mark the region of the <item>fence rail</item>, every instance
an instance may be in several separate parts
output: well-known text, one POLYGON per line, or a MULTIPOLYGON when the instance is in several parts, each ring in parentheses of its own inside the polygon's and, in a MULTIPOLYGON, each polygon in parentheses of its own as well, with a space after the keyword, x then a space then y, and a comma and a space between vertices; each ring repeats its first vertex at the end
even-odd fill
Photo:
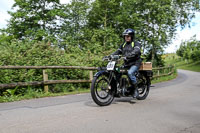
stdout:
POLYGON ((166 67, 154 68, 153 69, 154 74, 153 78, 157 78, 170 75, 173 74, 175 70, 174 69, 174 65, 166 67))
MULTIPOLYGON (((93 78, 93 71, 99 69, 96 67, 91 67, 73 66, 0 66, 0 69, 43 69, 43 81, 24 82, 11 83, 7 84, 0 84, 0 89, 13 88, 17 87, 18 86, 22 87, 31 86, 43 85, 44 87, 44 91, 47 92, 48 92, 48 85, 53 84, 71 83, 91 83, 93 78), (46 69, 75 69, 86 70, 90 70, 89 75, 89 80, 48 80, 48 74, 46 73, 46 69)), ((154 74, 153 78, 158 78, 164 76, 171 75, 174 71, 174 66, 169 66, 167 67, 153 68, 154 74), (163 69, 163 74, 161 74, 161 72, 163 69), (165 73, 166 71, 167 69, 167 73, 165 73)))

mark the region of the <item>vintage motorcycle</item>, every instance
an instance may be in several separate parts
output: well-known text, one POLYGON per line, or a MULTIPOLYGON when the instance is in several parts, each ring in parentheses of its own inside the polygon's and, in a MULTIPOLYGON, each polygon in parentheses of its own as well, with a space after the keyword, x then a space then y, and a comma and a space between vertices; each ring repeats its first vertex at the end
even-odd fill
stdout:
MULTIPOLYGON (((126 58, 119 55, 114 55, 112 56, 105 57, 104 56, 103 61, 108 61, 107 67, 101 67, 97 70, 99 70, 94 76, 91 87, 91 95, 93 100, 97 105, 102 106, 106 106, 112 103, 113 99, 116 97, 127 97, 132 96, 133 92, 133 88, 131 88, 131 81, 128 75, 127 69, 123 65, 119 66, 117 65, 120 60, 126 58)), ((135 76, 136 76, 139 94, 140 95, 136 98, 139 100, 144 100, 148 96, 150 88, 151 82, 151 77, 153 76, 153 72, 150 70, 140 70, 138 71, 137 71, 135 76)))

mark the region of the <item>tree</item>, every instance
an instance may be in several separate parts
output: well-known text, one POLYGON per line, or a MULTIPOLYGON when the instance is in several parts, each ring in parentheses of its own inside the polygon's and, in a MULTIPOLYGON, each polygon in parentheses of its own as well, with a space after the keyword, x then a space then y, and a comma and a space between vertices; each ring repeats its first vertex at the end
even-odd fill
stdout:
MULTIPOLYGON (((196 2, 189 0, 182 1, 176 0, 178 1, 166 0, 158 1, 150 0, 152 1, 147 0, 143 1, 139 0, 132 1, 126 0, 124 0, 123 4, 124 4, 123 12, 128 12, 128 15, 121 16, 127 21, 130 26, 136 29, 138 37, 141 41, 145 50, 147 51, 147 53, 151 53, 151 61, 154 62, 154 61, 155 54, 160 54, 157 52, 161 51, 171 43, 172 38, 176 37, 175 36, 175 32, 178 25, 184 26, 189 23, 194 16, 194 12, 195 10, 199 10, 199 8, 196 8, 196 2), (131 7, 135 7, 133 11, 131 7)), ((124 23, 121 23, 122 27, 123 27, 124 23)))
POLYGON ((192 36, 194 37, 190 38, 190 40, 186 41, 181 43, 180 48, 176 51, 177 55, 179 55, 180 57, 184 57, 183 58, 188 60, 189 59, 193 60, 194 61, 199 61, 200 59, 200 41, 196 40, 196 36, 192 36))
POLYGON ((105 50, 106 49, 110 47, 110 46, 113 47, 112 45, 113 45, 119 42, 119 38, 117 33, 115 32, 117 27, 115 27, 116 25, 115 18, 118 13, 121 13, 120 8, 120 4, 121 0, 97 0, 92 3, 92 9, 90 10, 88 18, 89 18, 88 25, 88 27, 93 34, 92 34, 91 38, 92 38, 100 43, 99 45, 103 46, 105 50))
MULTIPOLYGON (((96 29, 103 30, 107 27, 110 29, 114 29, 117 34, 119 38, 122 31, 127 28, 131 28, 135 29, 138 40, 142 42, 143 47, 146 51, 145 53, 151 54, 151 61, 154 62, 154 58, 156 54, 157 54, 170 44, 173 37, 175 37, 175 32, 178 25, 184 26, 190 23, 191 20, 194 16, 194 12, 200 8, 197 5, 196 1, 190 0, 178 1, 180 0, 164 0, 160 1, 150 0, 152 1, 146 0, 110 0, 106 1, 96 0, 93 5, 93 7, 90 13, 89 25, 92 29, 96 29)), ((105 46, 105 39, 100 36, 99 39, 105 46)))
POLYGON ((153 62, 162 58, 155 58, 156 54, 162 54, 163 49, 167 47, 175 36, 175 32, 179 24, 183 28, 190 23, 195 11, 199 11, 199 2, 192 0, 164 0, 160 1, 154 0, 98 0, 91 1, 87 0, 72 0, 70 4, 61 5, 58 0, 15 0, 13 7, 18 10, 15 12, 9 12, 12 16, 9 22, 7 30, 7 34, 19 39, 29 38, 39 40, 48 40, 52 41, 56 40, 59 47, 67 50, 67 46, 76 46, 82 49, 86 49, 93 53, 101 51, 102 55, 112 51, 119 46, 119 43, 123 43, 122 41, 121 34, 124 29, 131 28, 136 29, 136 39, 142 43, 145 53, 149 60, 153 62))
POLYGON ((62 48, 66 49, 67 45, 70 45, 84 47, 85 33, 84 32, 85 25, 86 25, 88 21, 87 18, 88 14, 89 6, 90 5, 89 0, 72 0, 70 4, 63 5, 62 8, 61 21, 61 26, 60 39, 64 42, 61 45, 62 48))
POLYGON ((7 33, 14 36, 15 38, 20 39, 29 38, 39 40, 50 39, 50 37, 54 37, 57 33, 57 24, 56 20, 58 19, 57 12, 59 11, 59 7, 60 5, 59 0, 15 0, 15 2, 12 8, 17 10, 12 12, 11 11, 7 12, 11 15, 11 18, 8 23, 7 33))

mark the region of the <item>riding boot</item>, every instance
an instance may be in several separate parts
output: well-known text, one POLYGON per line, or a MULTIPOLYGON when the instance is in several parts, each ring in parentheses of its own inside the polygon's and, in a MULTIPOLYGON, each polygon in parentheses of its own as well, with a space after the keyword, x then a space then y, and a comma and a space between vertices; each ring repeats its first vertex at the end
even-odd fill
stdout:
POLYGON ((133 96, 133 98, 138 98, 139 94, 137 83, 133 84, 134 91, 133 96))

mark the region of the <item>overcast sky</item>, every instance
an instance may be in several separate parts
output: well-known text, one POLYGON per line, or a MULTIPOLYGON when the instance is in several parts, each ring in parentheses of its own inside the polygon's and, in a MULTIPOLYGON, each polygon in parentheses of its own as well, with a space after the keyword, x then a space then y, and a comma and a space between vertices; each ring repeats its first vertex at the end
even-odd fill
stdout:
MULTIPOLYGON (((189 28, 187 27, 182 30, 179 28, 177 30, 177 34, 176 39, 174 39, 172 44, 167 48, 165 50, 166 53, 170 53, 174 52, 178 49, 181 42, 189 39, 193 36, 196 35, 196 37, 199 41, 200 39, 200 12, 199 12, 197 13, 196 14, 196 18, 193 19, 191 24, 191 28, 189 28)), ((10 18, 9 13, 8 15, 7 11, 10 11, 13 4, 14 4, 14 0, 0 0, 0 14, 1 18, 0 25, 0 29, 2 28, 6 28, 7 20, 11 19, 10 18)), ((60 0, 61 3, 67 3, 71 0, 60 0)))

